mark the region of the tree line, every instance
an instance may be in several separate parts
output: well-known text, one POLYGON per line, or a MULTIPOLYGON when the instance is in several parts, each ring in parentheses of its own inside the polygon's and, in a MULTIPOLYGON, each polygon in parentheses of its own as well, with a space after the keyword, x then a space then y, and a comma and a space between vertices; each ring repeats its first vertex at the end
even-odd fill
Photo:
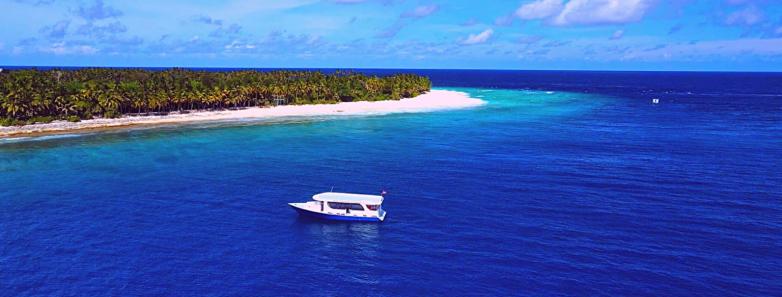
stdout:
POLYGON ((160 71, 137 69, 90 68, 75 70, 26 70, 0 71, 0 125, 20 125, 47 122, 59 119, 73 121, 98 117, 113 118, 130 114, 163 114, 174 111, 180 112, 234 108, 274 106, 276 99, 281 99, 291 105, 364 101, 396 100, 417 96, 431 89, 431 82, 427 77, 411 74, 400 74, 378 77, 347 71, 337 71, 328 74, 317 71, 257 71, 251 70, 219 72, 172 69, 160 71))

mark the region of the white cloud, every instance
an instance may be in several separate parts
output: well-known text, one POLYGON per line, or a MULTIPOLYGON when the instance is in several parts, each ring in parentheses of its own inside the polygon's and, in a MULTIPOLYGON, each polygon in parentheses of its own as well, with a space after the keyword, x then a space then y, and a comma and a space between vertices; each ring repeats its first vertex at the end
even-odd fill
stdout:
POLYGON ((567 3, 562 11, 553 20, 554 24, 564 26, 575 25, 622 24, 641 20, 645 14, 653 5, 653 0, 572 0, 567 3))
POLYGON ((612 35, 610 39, 612 40, 616 40, 621 39, 624 35, 625 34, 624 30, 616 30, 612 35))
POLYGON ((207 15, 201 14, 202 15, 193 16, 192 21, 199 23, 203 23, 209 25, 222 26, 223 24, 223 20, 213 18, 207 15))
POLYGON ((58 42, 52 44, 48 47, 41 48, 41 52, 51 53, 56 55, 79 54, 83 54, 90 55, 99 51, 95 48, 89 45, 70 45, 64 42, 58 42))
POLYGON ((103 0, 95 0, 95 3, 91 6, 86 6, 82 4, 75 13, 88 21, 92 21, 105 19, 110 18, 115 18, 123 15, 122 12, 110 6, 104 5, 103 0))
POLYGON ((561 12, 563 8, 563 0, 536 0, 536 1, 522 5, 521 7, 516 10, 515 15, 521 19, 526 20, 545 19, 553 16, 561 12))
POLYGON ((729 14, 726 18, 724 22, 728 25, 740 25, 752 26, 757 24, 761 22, 765 19, 763 12, 754 6, 750 6, 746 8, 729 14))
POLYGON ((427 17, 433 14, 439 10, 439 5, 421 5, 423 6, 418 6, 411 10, 403 12, 399 17, 394 24, 380 32, 377 33, 375 37, 380 38, 392 38, 396 36, 402 29, 413 21, 427 17))
POLYGON ((466 39, 461 43, 467 45, 471 45, 483 43, 487 42, 492 36, 494 33, 493 29, 487 29, 482 32, 478 34, 470 34, 467 39, 466 39))
POLYGON ((251 50, 256 48, 256 44, 247 44, 239 42, 238 40, 234 40, 233 42, 224 46, 225 50, 229 51, 232 50, 240 50, 247 49, 251 50))
POLYGON ((550 24, 558 26, 585 25, 621 24, 640 21, 650 8, 654 6, 657 0, 572 0, 565 2, 562 0, 535 0, 535 1, 525 4, 516 10, 515 15, 521 19, 526 20, 545 20, 550 24))
POLYGON ((404 12, 401 17, 408 18, 421 18, 426 17, 434 13, 439 9, 439 5, 422 5, 424 6, 419 6, 410 11, 404 12))

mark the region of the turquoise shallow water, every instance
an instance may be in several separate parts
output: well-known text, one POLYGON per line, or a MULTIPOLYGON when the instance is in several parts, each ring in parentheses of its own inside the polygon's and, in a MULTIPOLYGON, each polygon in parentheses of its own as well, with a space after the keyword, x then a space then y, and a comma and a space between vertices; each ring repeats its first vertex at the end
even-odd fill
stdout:
POLYGON ((658 106, 619 95, 562 91, 448 87, 488 101, 486 106, 463 110, 336 119, 290 120, 284 123, 223 123, 5 141, 0 144, 0 249, 0 296, 67 295, 273 295, 280 294, 393 296, 398 295, 654 295, 725 294, 772 295, 780 290, 780 178, 775 160, 780 160, 779 125, 773 113, 734 113, 691 102, 670 102, 658 106), (381 224, 320 222, 299 218, 285 203, 304 200, 334 186, 334 190, 370 193, 388 189, 388 220, 381 224))

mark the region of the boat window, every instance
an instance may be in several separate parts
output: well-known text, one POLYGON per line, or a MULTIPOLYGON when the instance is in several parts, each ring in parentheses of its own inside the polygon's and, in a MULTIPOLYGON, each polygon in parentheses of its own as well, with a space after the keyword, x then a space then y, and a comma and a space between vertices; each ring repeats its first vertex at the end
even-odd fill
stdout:
POLYGON ((366 205, 369 210, 376 211, 379 209, 380 205, 366 205))
POLYGON ((329 207, 333 209, 347 209, 363 211, 364 209, 360 204, 350 203, 329 202, 328 203, 329 207))

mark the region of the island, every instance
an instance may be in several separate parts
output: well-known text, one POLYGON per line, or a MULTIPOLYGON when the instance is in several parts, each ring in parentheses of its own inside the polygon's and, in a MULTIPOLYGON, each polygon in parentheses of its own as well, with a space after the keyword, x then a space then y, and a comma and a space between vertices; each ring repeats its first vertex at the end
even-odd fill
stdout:
POLYGON ((137 69, 89 68, 72 70, 54 69, 45 71, 32 69, 0 72, 0 137, 34 133, 42 133, 136 125, 280 117, 375 114, 422 111, 482 105, 482 100, 470 98, 464 93, 441 90, 432 91, 432 84, 429 78, 420 75, 403 73, 384 76, 372 76, 351 71, 337 71, 331 72, 295 70, 261 71, 254 70, 218 71, 175 69, 156 70, 137 69))

